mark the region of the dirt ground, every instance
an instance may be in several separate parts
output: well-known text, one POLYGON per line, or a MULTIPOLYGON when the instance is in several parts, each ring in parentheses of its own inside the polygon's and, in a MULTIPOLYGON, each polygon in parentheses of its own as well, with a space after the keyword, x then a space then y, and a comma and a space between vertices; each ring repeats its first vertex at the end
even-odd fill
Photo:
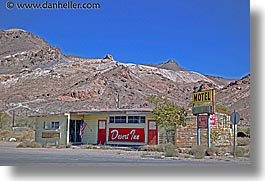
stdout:
POLYGON ((24 153, 28 151, 34 151, 34 153, 44 153, 48 151, 51 154, 58 155, 63 153, 67 155, 67 154, 72 155, 72 154, 87 155, 91 156, 92 155, 96 157, 101 156, 113 158, 117 157, 118 158, 132 158, 141 159, 139 158, 166 160, 185 160, 200 161, 217 162, 215 161, 222 162, 241 162, 245 164, 251 163, 249 158, 244 158, 242 157, 234 159, 233 156, 206 156, 202 159, 196 159, 190 155, 186 154, 180 154, 176 157, 165 157, 165 154, 163 152, 149 151, 140 151, 128 148, 129 147, 114 147, 106 146, 108 147, 103 147, 92 145, 73 146, 70 148, 60 148, 56 147, 46 148, 15 148, 20 143, 16 142, 0 142, 1 153, 7 152, 5 153, 11 152, 18 153, 24 153))

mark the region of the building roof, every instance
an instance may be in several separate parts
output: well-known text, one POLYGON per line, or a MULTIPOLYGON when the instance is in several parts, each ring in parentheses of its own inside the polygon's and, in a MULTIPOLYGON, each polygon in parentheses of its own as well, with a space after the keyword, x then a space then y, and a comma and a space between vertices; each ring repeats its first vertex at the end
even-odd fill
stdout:
POLYGON ((37 117, 54 116, 65 116, 67 114, 73 115, 73 114, 77 115, 84 114, 150 114, 153 110, 154 109, 142 108, 135 108, 133 109, 112 109, 96 110, 77 110, 61 113, 60 113, 42 114, 30 116, 31 117, 37 117))
POLYGON ((113 109, 97 110, 79 110, 68 112, 71 114, 149 114, 154 110, 150 109, 136 108, 132 109, 113 109))
POLYGON ((49 114, 44 114, 32 115, 28 117, 40 117, 53 116, 65 116, 65 113, 51 113, 49 114))

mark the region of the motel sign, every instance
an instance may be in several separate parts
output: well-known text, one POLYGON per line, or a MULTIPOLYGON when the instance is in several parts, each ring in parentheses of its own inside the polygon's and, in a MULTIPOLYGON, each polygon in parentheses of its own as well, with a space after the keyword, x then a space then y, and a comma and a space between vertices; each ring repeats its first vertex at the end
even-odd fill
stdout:
POLYGON ((203 91, 199 92, 196 92, 192 94, 192 100, 193 104, 207 102, 212 102, 213 100, 213 91, 212 89, 210 90, 203 91))

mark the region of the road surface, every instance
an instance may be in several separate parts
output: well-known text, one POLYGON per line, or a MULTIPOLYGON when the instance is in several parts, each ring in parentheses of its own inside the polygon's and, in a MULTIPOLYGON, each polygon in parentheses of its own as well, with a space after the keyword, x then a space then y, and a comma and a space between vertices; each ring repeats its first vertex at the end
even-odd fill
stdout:
POLYGON ((167 158, 163 159, 158 159, 142 157, 145 152, 137 151, 128 151, 115 149, 115 150, 86 149, 81 149, 63 148, 59 149, 55 148, 16 148, 17 143, 12 143, 0 142, 0 165, 5 166, 41 166, 45 165, 66 166, 120 166, 127 166, 131 167, 136 166, 148 166, 152 167, 175 166, 233 166, 247 165, 251 163, 248 161, 229 161, 211 160, 179 159, 171 159, 167 158))

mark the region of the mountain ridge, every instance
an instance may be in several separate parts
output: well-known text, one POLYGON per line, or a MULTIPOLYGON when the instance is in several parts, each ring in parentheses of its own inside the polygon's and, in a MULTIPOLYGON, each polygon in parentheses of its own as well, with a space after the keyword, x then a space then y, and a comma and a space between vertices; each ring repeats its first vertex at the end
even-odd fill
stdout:
POLYGON ((15 29, 7 31, 5 30, 0 31, 0 90, 2 93, 0 96, 0 110, 10 113, 11 110, 16 110, 17 117, 22 117, 38 113, 64 112, 73 110, 84 109, 135 108, 152 108, 153 106, 145 98, 150 95, 161 95, 169 97, 170 100, 182 106, 186 106, 190 103, 192 92, 210 88, 216 90, 217 104, 224 104, 229 108, 237 108, 243 113, 245 118, 249 120, 249 102, 250 74, 245 76, 240 79, 225 79, 221 77, 206 75, 186 70, 178 65, 175 60, 169 60, 163 63, 150 65, 125 63, 116 61, 113 56, 108 54, 101 58, 88 58, 71 55, 67 55, 61 52, 60 48, 50 45, 43 39, 28 32, 15 29), (22 47, 22 42, 29 42, 27 47, 22 47), (119 96, 119 104, 116 102, 119 96), (1 49, 4 46, 9 48, 1 49))

